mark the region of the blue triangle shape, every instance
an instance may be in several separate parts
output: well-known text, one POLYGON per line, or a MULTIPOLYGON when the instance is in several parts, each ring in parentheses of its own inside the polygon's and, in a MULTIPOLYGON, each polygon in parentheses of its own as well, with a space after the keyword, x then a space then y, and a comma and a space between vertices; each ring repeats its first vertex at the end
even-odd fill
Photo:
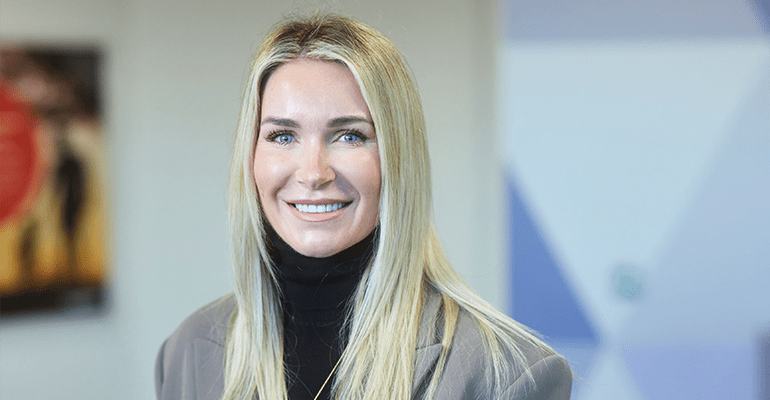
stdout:
POLYGON ((767 33, 770 33, 770 0, 756 0, 755 16, 762 29, 767 33))
POLYGON ((511 263, 513 284, 512 308, 514 319, 539 332, 548 338, 553 340, 578 342, 584 345, 598 345, 598 335, 566 280, 538 230, 513 181, 508 178, 508 200, 511 210, 509 223, 511 243, 509 259, 511 263))

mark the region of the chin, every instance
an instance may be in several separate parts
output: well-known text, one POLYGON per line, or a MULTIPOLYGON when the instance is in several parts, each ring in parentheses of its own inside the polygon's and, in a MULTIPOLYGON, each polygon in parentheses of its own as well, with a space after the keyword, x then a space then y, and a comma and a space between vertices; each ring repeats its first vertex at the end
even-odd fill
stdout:
POLYGON ((317 241, 302 243, 298 243, 296 246, 292 245, 295 251, 307 257, 319 258, 323 258, 331 256, 343 250, 345 250, 336 246, 330 246, 329 241, 321 240, 317 241))
POLYGON ((301 249, 294 249, 299 253, 307 257, 319 258, 323 258, 331 256, 339 252, 339 251, 330 250, 328 247, 321 248, 317 248, 313 247, 314 248, 305 249, 299 250, 301 249))

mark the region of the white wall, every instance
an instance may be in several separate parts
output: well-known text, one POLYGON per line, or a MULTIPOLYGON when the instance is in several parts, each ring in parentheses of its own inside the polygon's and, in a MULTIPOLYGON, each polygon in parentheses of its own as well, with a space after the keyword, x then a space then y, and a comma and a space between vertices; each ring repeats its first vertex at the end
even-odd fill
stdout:
MULTIPOLYGON (((0 5, 0 34, 4 40, 101 44, 106 56, 105 78, 107 139, 111 182, 113 283, 110 311, 102 318, 63 316, 0 321, 0 399, 137 399, 153 397, 152 377, 155 354, 162 340, 194 309, 231 290, 225 220, 227 167, 242 85, 250 56, 268 27, 282 15, 292 11, 312 10, 316 6, 275 0, 211 2, 195 1, 1 0, 0 5)), ((484 297, 499 307, 504 304, 503 229, 500 171, 495 162, 492 105, 495 39, 494 2, 466 0, 410 2, 358 0, 324 7, 357 17, 381 30, 401 48, 413 68, 425 102, 433 165, 435 211, 440 235, 454 265, 484 297)))

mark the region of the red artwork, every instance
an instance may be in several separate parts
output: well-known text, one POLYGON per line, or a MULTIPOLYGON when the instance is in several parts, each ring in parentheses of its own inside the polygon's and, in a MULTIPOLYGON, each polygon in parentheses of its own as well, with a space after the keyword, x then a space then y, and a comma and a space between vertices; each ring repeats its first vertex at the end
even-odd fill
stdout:
POLYGON ((63 310, 74 307, 99 308, 103 302, 108 268, 106 180, 102 125, 100 112, 99 55, 95 49, 73 48, 49 48, 0 45, 0 312, 3 317, 19 313, 43 310, 63 310))
POLYGON ((4 83, 0 83, 0 161, 0 204, 0 224, 7 220, 22 207, 25 199, 29 197, 34 185, 37 162, 36 144, 34 138, 35 125, 29 108, 13 96, 10 90, 4 83))

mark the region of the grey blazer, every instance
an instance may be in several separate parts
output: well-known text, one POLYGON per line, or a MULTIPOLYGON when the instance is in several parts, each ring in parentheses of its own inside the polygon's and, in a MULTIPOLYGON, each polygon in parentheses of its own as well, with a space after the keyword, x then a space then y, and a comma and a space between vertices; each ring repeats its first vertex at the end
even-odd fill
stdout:
MULTIPOLYGON (((195 399, 200 400, 219 400, 223 390, 224 358, 224 344, 229 317, 235 306, 234 298, 231 294, 200 309, 185 320, 181 325, 161 346, 155 368, 156 393, 159 400, 195 399)), ((453 400, 490 399, 493 387, 484 376, 489 367, 476 323, 468 313, 461 310, 452 350, 449 355, 444 373, 439 383, 436 399, 453 400)), ((528 368, 535 379, 535 385, 530 384, 520 371, 513 373, 497 384, 505 388, 500 399, 533 400, 554 400, 569 399, 572 381, 570 369, 565 360, 557 355, 544 355, 530 343, 518 342, 527 360, 528 368)), ((415 353, 416 359, 413 388, 413 398, 420 398, 429 382, 442 346, 438 337, 427 337, 420 335, 415 353)), ((432 293, 427 296, 422 319, 422 327, 439 320, 440 306, 439 295, 432 293)))

